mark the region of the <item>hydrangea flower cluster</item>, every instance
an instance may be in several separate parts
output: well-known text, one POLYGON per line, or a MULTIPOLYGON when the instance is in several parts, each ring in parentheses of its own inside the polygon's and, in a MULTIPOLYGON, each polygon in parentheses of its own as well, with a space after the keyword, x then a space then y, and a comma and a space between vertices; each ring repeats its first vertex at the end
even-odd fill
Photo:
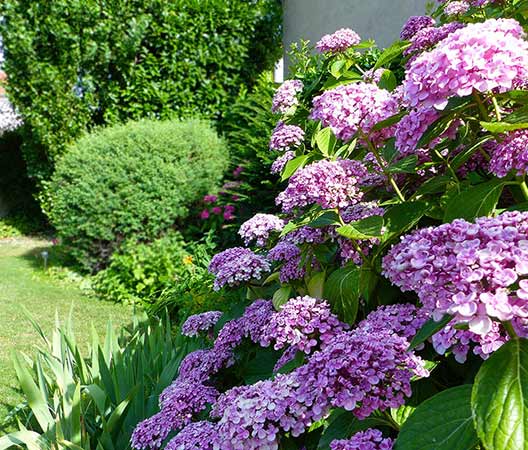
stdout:
POLYGON ((525 33, 519 23, 513 19, 490 19, 485 22, 471 24, 450 34, 432 50, 419 56, 410 63, 404 82, 404 96, 410 106, 434 107, 438 109, 444 109, 449 99, 454 96, 467 96, 474 90, 485 92, 495 89, 501 92, 511 89, 514 81, 528 77, 528 43, 523 38, 525 33))
POLYGON ((305 296, 291 299, 280 308, 279 312, 273 315, 266 327, 260 344, 265 347, 269 346, 274 341, 274 349, 278 350, 289 347, 293 347, 309 355, 319 344, 323 347, 338 334, 349 328, 343 323, 331 312, 329 304, 323 300, 305 296))
POLYGON ((418 54, 428 49, 430 49, 440 42, 453 32, 464 27, 464 25, 458 22, 451 22, 436 28, 434 26, 421 29, 411 38, 411 46, 407 48, 404 52, 405 55, 416 55, 408 61, 407 68, 412 63, 418 54))
POLYGON ((295 158, 295 152, 291 151, 286 151, 286 152, 275 160, 272 164, 270 171, 273 174, 281 174, 285 167, 288 162, 295 158))
POLYGON ((276 91, 273 98, 272 103, 272 113, 280 113, 284 114, 293 106, 297 105, 299 102, 297 97, 298 93, 302 92, 304 86, 301 80, 286 80, 276 91))
POLYGON ((269 214, 257 214, 242 224, 239 230, 239 234, 244 241, 245 245, 248 245, 255 240, 257 246, 264 247, 267 243, 272 232, 279 232, 284 228, 285 222, 277 216, 269 214))
POLYGON ((311 355, 308 362, 296 370, 299 383, 297 398, 301 401, 308 401, 319 419, 330 406, 341 407, 352 412, 358 419, 364 419, 377 409, 383 411, 389 408, 397 408, 403 404, 406 396, 411 396, 411 379, 414 375, 428 376, 422 360, 414 354, 407 352, 409 342, 388 330, 373 333, 360 329, 339 334, 321 350, 311 355))
MULTIPOLYGON (((384 209, 378 206, 377 202, 362 202, 355 205, 350 206, 341 213, 341 218, 345 223, 349 223, 373 216, 384 216, 384 209)), ((361 263, 362 257, 353 241, 344 237, 338 236, 337 241, 339 246, 340 256, 343 262, 352 261, 357 264, 361 263)), ((361 240, 358 244, 363 254, 368 255, 373 245, 378 244, 378 239, 374 238, 371 239, 361 240)))
MULTIPOLYGON (((398 112, 398 104, 389 91, 380 88, 372 83, 358 82, 339 86, 320 95, 313 100, 313 109, 309 118, 320 121, 324 127, 329 126, 337 137, 345 142, 350 141, 359 130, 366 135, 370 133, 374 125, 398 112)), ((388 127, 380 131, 374 132, 370 138, 374 141, 380 141, 391 136, 392 127, 388 127)))
POLYGON ((487 336, 493 329, 493 320, 509 321, 515 318, 524 319, 528 317, 528 304, 525 300, 528 296, 520 284, 528 274, 528 212, 505 212, 496 218, 478 218, 474 224, 458 219, 448 224, 422 229, 404 237, 401 242, 392 248, 383 261, 383 273, 395 284, 405 291, 415 291, 426 308, 437 318, 445 314, 453 314, 457 323, 467 323, 470 331, 480 336, 487 336))
POLYGON ((177 436, 170 441, 165 448, 165 450, 214 450, 213 444, 218 438, 216 425, 211 422, 205 421, 198 421, 189 424, 180 431, 177 436))
POLYGON ((441 115, 433 108, 418 108, 410 111, 408 115, 404 116, 396 126, 395 135, 396 140, 395 145, 399 152, 403 156, 407 156, 415 153, 418 142, 429 126, 435 122, 441 115))
POLYGON ((495 142, 489 147, 491 159, 489 163, 489 170, 500 178, 504 177, 513 170, 517 176, 525 176, 528 172, 528 130, 518 130, 504 135, 504 139, 499 142, 495 142))
POLYGON ((272 134, 269 145, 269 150, 285 151, 299 147, 302 143, 304 139, 304 130, 298 126, 294 125, 288 125, 281 121, 279 121, 272 134))
POLYGON ((328 34, 322 37, 317 43, 315 49, 321 53, 339 53, 345 51, 351 47, 360 43, 362 38, 354 31, 348 28, 344 28, 334 32, 333 34, 328 34))
POLYGON ((256 254, 247 248, 239 247, 235 247, 226 250, 215 255, 212 259, 209 265, 209 272, 215 276, 214 289, 218 290, 225 286, 234 286, 238 285, 242 282, 247 282, 256 279, 260 279, 264 273, 270 270, 270 263, 265 257, 256 254))
POLYGON ((299 247, 285 240, 280 240, 276 246, 272 248, 268 254, 268 258, 273 261, 281 262, 282 264, 279 274, 279 280, 283 283, 288 283, 289 281, 302 279, 306 273, 306 268, 301 263, 301 251, 299 247))
POLYGON ((206 332, 211 330, 219 320, 223 313, 219 311, 209 311, 202 313, 189 316, 182 326, 181 333, 186 336, 191 337, 198 336, 202 332, 206 332))
POLYGON ((331 450, 393 450, 394 441, 389 438, 384 438, 381 432, 377 429, 368 428, 367 430, 356 433, 350 439, 342 440, 334 440, 330 445, 331 450))
POLYGON ((324 242, 326 236, 324 228, 314 228, 306 226, 303 226, 299 228, 290 232, 282 238, 285 241, 296 245, 300 245, 306 243, 315 244, 319 244, 324 242))
POLYGON ((360 191, 361 181, 367 177, 368 172, 365 166, 358 161, 341 159, 336 161, 320 160, 298 170, 290 179, 286 190, 279 194, 276 200, 277 205, 282 206, 283 212, 288 213, 298 209, 317 204, 326 209, 333 208, 343 208, 358 202, 364 194, 360 191))
POLYGON ((22 120, 20 116, 16 113, 12 106, 7 97, 0 97, 0 136, 8 132, 13 131, 22 125, 22 120))
POLYGON ((422 29, 434 26, 436 22, 432 17, 428 16, 411 16, 404 25, 401 30, 400 35, 401 40, 409 40, 418 33, 422 29))
POLYGON ((381 68, 379 69, 370 69, 365 72, 364 72, 362 77, 364 82, 378 84, 381 80, 382 76, 385 71, 385 69, 381 68))
POLYGON ((464 1, 453 1, 449 3, 444 7, 444 13, 448 16, 457 16, 463 14, 465 14, 470 9, 470 5, 468 2, 464 1))

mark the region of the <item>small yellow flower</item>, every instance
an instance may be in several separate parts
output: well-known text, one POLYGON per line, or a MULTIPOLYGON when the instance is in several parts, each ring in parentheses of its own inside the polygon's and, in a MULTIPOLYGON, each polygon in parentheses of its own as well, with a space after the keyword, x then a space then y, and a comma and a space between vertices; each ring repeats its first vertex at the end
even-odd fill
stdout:
POLYGON ((192 255, 188 255, 183 258, 183 262, 185 265, 192 264, 193 262, 193 257, 192 255))

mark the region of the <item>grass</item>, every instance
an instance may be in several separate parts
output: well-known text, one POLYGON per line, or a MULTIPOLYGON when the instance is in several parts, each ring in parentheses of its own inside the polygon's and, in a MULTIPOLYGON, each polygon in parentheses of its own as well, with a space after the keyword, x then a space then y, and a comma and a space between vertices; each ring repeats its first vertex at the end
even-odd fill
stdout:
POLYGON ((11 360, 12 351, 20 351, 32 354, 40 340, 25 315, 24 308, 36 319, 46 333, 50 332, 54 324, 56 312, 59 318, 67 318, 71 310, 79 343, 87 345, 90 337, 92 322, 101 336, 109 319, 118 327, 129 323, 133 313, 130 307, 99 300, 86 296, 76 283, 62 281, 47 275, 43 268, 41 252, 47 250, 52 254, 50 243, 44 240, 21 238, 0 242, 0 435, 9 429, 3 429, 2 425, 10 409, 20 403, 22 397, 17 387, 17 381, 11 360))

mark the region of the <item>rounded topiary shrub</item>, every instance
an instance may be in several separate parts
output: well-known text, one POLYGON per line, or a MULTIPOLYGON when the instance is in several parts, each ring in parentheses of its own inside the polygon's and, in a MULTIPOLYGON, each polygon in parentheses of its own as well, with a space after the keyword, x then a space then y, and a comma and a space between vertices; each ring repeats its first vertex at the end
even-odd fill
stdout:
POLYGON ((177 227, 187 215, 191 204, 215 188, 228 164, 227 147, 208 124, 198 120, 180 121, 149 121, 145 120, 98 130, 79 139, 60 160, 49 186, 52 202, 49 213, 51 222, 66 245, 71 246, 73 255, 85 267, 95 271, 105 267, 112 252, 126 239, 133 238, 139 241, 152 240, 168 229, 177 227))

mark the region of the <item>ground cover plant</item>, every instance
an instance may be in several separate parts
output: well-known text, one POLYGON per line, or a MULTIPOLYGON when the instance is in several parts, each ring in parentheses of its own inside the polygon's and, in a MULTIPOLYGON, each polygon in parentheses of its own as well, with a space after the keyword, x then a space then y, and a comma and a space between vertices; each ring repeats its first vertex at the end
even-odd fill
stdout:
POLYGON ((528 80, 527 2, 518 0, 442 2, 431 16, 410 18, 402 29, 401 40, 380 54, 371 70, 365 71, 357 63, 362 52, 374 46, 347 28, 322 38, 315 47, 320 56, 299 58, 292 77, 276 91, 271 108, 282 116, 269 142, 285 185, 276 199, 277 214, 257 214, 239 228, 241 245, 214 255, 209 266, 215 290, 239 292, 242 302, 229 314, 213 311, 189 317, 181 332, 209 340, 209 345, 186 356, 173 383, 159 397, 159 412, 138 424, 131 439, 134 449, 280 450, 297 449, 495 450, 528 449, 526 412, 528 355, 528 245, 527 130, 528 80))

